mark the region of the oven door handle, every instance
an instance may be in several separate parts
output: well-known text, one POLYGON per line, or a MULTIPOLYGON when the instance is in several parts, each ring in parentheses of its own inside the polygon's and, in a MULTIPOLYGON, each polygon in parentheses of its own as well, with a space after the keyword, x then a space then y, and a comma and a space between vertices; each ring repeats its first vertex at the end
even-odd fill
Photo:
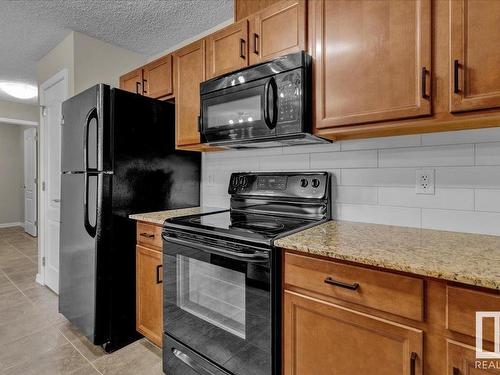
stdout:
POLYGON ((186 354, 179 350, 174 348, 172 348, 172 353, 180 360, 196 372, 202 374, 212 375, 216 375, 216 374, 212 372, 198 364, 191 358, 186 354))
POLYGON ((266 83, 264 87, 264 120, 268 128, 271 130, 275 128, 277 123, 277 113, 278 115, 277 102, 278 98, 277 91, 277 85, 273 76, 266 83), (271 87, 273 92, 272 99, 273 115, 272 119, 270 118, 269 107, 269 91, 271 87))
POLYGON ((240 253, 228 250, 199 243, 200 242, 193 242, 177 238, 163 235, 162 236, 165 241, 169 241, 181 245, 195 247, 202 250, 213 254, 225 256, 238 260, 246 262, 267 262, 269 258, 269 252, 265 251, 259 251, 257 250, 252 253, 240 253))

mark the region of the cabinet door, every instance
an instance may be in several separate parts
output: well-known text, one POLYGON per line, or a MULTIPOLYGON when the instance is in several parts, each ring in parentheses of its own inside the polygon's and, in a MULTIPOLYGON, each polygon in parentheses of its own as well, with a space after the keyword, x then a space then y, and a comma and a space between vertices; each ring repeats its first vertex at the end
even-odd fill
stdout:
POLYGON ((142 246, 136 246, 136 330, 142 334, 160 347, 162 343, 163 320, 162 299, 162 282, 163 278, 162 261, 162 253, 142 246))
POLYGON ((280 56, 306 49, 306 7, 305 0, 288 0, 274 5, 262 11, 250 20, 250 47, 249 56, 251 65, 280 56))
POLYGON ((450 2, 451 11, 450 16, 451 25, 450 31, 450 111, 463 111, 496 107, 500 107, 500 2, 488 0, 455 0, 450 2))
POLYGON ((206 39, 206 57, 207 79, 211 78, 233 71, 240 69, 248 65, 248 21, 244 20, 233 24, 221 30, 210 35, 206 39))
POLYGON ((284 358, 283 363, 285 375, 347 375, 360 374, 383 375, 422 375, 423 335, 422 331, 388 321, 295 293, 285 291, 284 300, 284 358))
POLYGON ((143 94, 143 71, 141 67, 124 75, 120 77, 120 89, 131 92, 139 94, 143 94))
POLYGON ((161 98, 169 96, 173 94, 172 63, 172 55, 167 55, 146 65, 144 68, 144 94, 149 97, 154 98, 161 98))
POLYGON ((174 53, 174 64, 176 72, 176 142, 177 146, 191 145, 200 143, 200 135, 198 129, 198 118, 200 114, 200 83, 205 80, 205 40, 200 40, 189 45, 179 50, 174 53))
POLYGON ((476 359, 476 355, 475 348, 467 345, 449 340, 447 343, 447 374, 452 375, 500 375, 500 369, 496 368, 488 368, 491 363, 496 364, 498 360, 487 360, 483 361, 479 359, 476 359))
POLYGON ((314 25, 313 45, 312 52, 315 58, 314 72, 315 126, 319 128, 399 119, 427 115, 431 113, 430 91, 431 47, 431 19, 430 0, 410 0, 404 1, 382 0, 378 1, 356 0, 318 0, 313 3, 312 16, 309 21, 314 25))

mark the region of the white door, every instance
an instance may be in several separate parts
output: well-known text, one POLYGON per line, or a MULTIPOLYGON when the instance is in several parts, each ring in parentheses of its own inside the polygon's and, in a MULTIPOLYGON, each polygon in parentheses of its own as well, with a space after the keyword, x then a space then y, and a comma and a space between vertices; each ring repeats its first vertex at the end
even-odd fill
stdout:
POLYGON ((37 132, 36 128, 32 128, 24 131, 24 214, 24 222, 25 232, 35 237, 37 236, 37 191, 36 186, 37 182, 36 178, 37 172, 37 140, 36 136, 37 132))
POLYGON ((42 164, 41 168, 42 174, 42 198, 43 215, 41 222, 42 228, 41 235, 43 278, 45 284, 57 294, 59 289, 59 242, 60 220, 60 193, 61 171, 61 132, 62 102, 67 99, 67 72, 62 72, 41 85, 40 99, 42 106, 41 137, 42 164))

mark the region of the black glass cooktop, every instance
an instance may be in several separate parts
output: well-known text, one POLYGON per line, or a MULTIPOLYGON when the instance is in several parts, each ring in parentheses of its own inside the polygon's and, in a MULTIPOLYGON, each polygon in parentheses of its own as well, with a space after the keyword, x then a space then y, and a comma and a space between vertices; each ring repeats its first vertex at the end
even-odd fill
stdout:
POLYGON ((201 215, 197 215, 173 218, 168 221, 166 225, 168 228, 170 223, 175 224, 176 227, 183 227, 188 230, 198 229, 241 237, 252 238, 272 239, 282 234, 310 225, 312 221, 307 219, 279 216, 228 211, 201 215))

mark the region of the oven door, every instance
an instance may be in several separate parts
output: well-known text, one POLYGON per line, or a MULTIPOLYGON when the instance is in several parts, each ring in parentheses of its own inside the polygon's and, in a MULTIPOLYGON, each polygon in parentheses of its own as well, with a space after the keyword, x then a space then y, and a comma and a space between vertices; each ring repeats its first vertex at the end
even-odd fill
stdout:
POLYGON ((270 251, 245 248, 245 253, 235 253, 233 250, 171 237, 164 233, 164 329, 165 333, 164 354, 164 372, 170 375, 197 373, 201 374, 272 375, 272 355, 271 272, 270 251))
POLYGON ((204 142, 221 144, 221 143, 276 137, 276 126, 278 119, 278 90, 275 78, 271 77, 224 89, 212 93, 201 95, 201 120, 200 129, 204 142))

